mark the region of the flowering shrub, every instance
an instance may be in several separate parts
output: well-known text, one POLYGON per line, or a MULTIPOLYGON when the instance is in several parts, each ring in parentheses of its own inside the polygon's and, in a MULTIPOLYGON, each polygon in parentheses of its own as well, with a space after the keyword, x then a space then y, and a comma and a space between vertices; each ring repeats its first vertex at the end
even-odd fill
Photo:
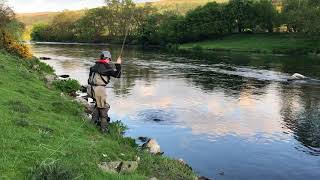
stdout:
POLYGON ((32 58, 32 54, 31 50, 29 46, 18 42, 16 41, 8 35, 6 34, 4 34, 2 38, 3 42, 2 41, 4 49, 10 53, 17 55, 23 58, 29 59, 32 58))

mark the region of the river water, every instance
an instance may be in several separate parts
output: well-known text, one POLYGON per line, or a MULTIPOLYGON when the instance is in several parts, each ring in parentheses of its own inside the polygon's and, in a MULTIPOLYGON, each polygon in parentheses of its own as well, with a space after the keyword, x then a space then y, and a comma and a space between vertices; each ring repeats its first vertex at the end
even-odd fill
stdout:
MULTIPOLYGON (((121 120, 130 128, 126 135, 133 137, 145 136, 157 139, 166 156, 183 159, 194 168, 197 173, 214 179, 229 180, 241 179, 246 180, 268 179, 287 180, 320 180, 320 84, 306 81, 286 82, 293 73, 297 72, 315 79, 320 79, 320 57, 259 55, 251 55, 223 53, 214 54, 203 60, 171 56, 159 51, 143 51, 133 48, 128 48, 125 52, 123 72, 123 77, 119 80, 113 79, 107 90, 109 102, 111 106, 110 116, 112 120, 121 120)), ((54 67, 57 74, 69 74, 73 78, 79 80, 82 84, 86 84, 89 68, 95 61, 99 55, 99 51, 105 48, 112 50, 113 56, 117 55, 120 47, 73 45, 33 45, 34 54, 39 57, 44 55, 53 59, 45 62, 54 67)))

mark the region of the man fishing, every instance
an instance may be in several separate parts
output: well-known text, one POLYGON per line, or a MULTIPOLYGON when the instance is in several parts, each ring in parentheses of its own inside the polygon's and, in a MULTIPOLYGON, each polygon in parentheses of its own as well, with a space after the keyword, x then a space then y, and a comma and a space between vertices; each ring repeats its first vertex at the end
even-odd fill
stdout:
POLYGON ((94 111, 92 115, 92 121, 99 126, 102 133, 108 133, 108 123, 110 122, 110 118, 108 116, 108 112, 111 106, 107 102, 107 98, 106 87, 109 82, 111 77, 117 78, 121 78, 121 66, 122 60, 119 56, 115 65, 116 70, 109 64, 112 60, 111 53, 108 51, 102 51, 100 55, 100 60, 96 61, 95 65, 90 68, 90 72, 88 82, 88 95, 93 98, 96 104, 94 111))

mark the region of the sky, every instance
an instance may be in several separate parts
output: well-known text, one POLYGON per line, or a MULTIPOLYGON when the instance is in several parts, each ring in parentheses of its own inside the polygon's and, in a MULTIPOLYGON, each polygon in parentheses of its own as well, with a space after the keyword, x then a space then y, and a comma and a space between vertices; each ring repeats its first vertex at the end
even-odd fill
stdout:
MULTIPOLYGON (((39 12, 58 11, 67 10, 65 9, 72 10, 76 10, 86 8, 91 8, 101 6, 104 4, 104 0, 7 0, 10 7, 14 9, 16 13, 26 13, 39 12)), ((153 0, 133 0, 136 2, 142 2, 151 1, 153 0)))

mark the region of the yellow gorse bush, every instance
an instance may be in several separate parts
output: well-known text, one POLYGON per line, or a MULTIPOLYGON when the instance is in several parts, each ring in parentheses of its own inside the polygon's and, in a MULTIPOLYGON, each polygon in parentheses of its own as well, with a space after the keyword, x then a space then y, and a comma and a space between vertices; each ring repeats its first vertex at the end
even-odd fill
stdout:
POLYGON ((29 59, 33 57, 31 50, 31 48, 27 45, 16 41, 8 35, 6 33, 3 37, 3 45, 6 51, 8 51, 8 52, 19 56, 26 59, 29 59))

